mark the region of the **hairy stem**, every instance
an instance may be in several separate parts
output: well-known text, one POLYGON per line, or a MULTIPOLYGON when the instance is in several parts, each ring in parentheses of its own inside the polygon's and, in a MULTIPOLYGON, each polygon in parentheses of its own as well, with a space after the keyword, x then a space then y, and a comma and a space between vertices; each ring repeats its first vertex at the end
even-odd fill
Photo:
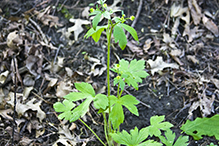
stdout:
POLYGON ((83 120, 79 118, 80 121, 92 132, 103 145, 106 146, 104 143, 97 135, 84 121, 83 120))

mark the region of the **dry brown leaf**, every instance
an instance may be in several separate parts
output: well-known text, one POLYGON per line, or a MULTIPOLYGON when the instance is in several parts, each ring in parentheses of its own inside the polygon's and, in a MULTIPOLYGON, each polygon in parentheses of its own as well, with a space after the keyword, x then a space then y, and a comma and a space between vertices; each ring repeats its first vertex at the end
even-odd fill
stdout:
POLYGON ((189 112, 187 113, 189 113, 188 118, 191 119, 193 115, 193 111, 195 111, 199 106, 203 117, 206 117, 211 114, 211 108, 215 98, 213 95, 211 99, 208 99, 205 94, 201 94, 199 93, 198 95, 199 101, 197 101, 193 102, 192 106, 189 108, 189 112))
POLYGON ((20 139, 19 144, 24 146, 25 144, 26 146, 30 144, 33 140, 29 139, 28 137, 22 136, 21 141, 20 139))
POLYGON ((19 46, 19 45, 23 43, 23 40, 18 33, 18 31, 14 31, 10 33, 9 34, 7 37, 7 43, 8 47, 16 51, 17 51, 17 50, 19 46))
POLYGON ((0 84, 4 84, 4 83, 7 78, 9 74, 9 71, 8 70, 3 72, 0 74, 0 84))
POLYGON ((219 89, 219 80, 215 78, 212 78, 211 80, 218 89, 219 89))
POLYGON ((73 73, 73 72, 69 67, 65 67, 65 70, 67 74, 67 76, 72 77, 73 73))
POLYGON ((186 41, 190 42, 194 41, 192 40, 202 36, 203 32, 203 31, 201 28, 200 30, 198 26, 197 26, 192 29, 191 30, 189 25, 185 25, 185 30, 184 28, 183 36, 184 36, 188 35, 189 39, 186 41))
POLYGON ((13 111, 12 109, 3 109, 5 110, 0 110, 0 115, 5 119, 13 121, 13 118, 9 115, 12 115, 13 111))
POLYGON ((180 66, 174 63, 168 63, 164 62, 162 57, 158 56, 156 60, 154 61, 150 59, 147 61, 149 64, 151 68, 151 73, 153 76, 155 72, 157 72, 161 71, 165 68, 171 67, 169 68, 174 68, 178 69, 179 67, 180 66))
POLYGON ((94 63, 91 67, 91 73, 90 71, 89 75, 92 74, 95 76, 98 76, 96 75, 101 76, 107 68, 105 64, 99 63, 94 63))
POLYGON ((202 17, 201 9, 197 3, 197 1, 195 0, 188 0, 188 5, 191 12, 191 15, 193 19, 195 25, 198 25, 199 24, 202 17))
POLYGON ((63 97, 71 92, 69 91, 72 91, 72 84, 69 80, 68 82, 61 81, 58 83, 56 95, 58 97, 63 97))
POLYGON ((218 37, 219 35, 219 31, 217 25, 211 20, 204 15, 203 14, 202 21, 206 28, 212 32, 215 36, 216 37, 218 37))
POLYGON ((89 13, 90 8, 89 5, 87 8, 86 6, 82 12, 82 17, 84 17, 88 19, 89 17, 89 15, 90 11, 89 13))
POLYGON ((146 54, 151 47, 151 45, 153 42, 154 41, 150 38, 146 40, 144 45, 143 48, 143 49, 146 54))
POLYGON ((5 99, 5 95, 2 88, 0 88, 0 109, 5 109, 5 103, 6 105, 5 99))
MULTIPOLYGON (((37 112, 37 116, 39 119, 41 123, 42 121, 46 116, 46 114, 41 110, 40 106, 42 102, 43 101, 35 102, 35 99, 34 98, 32 99, 25 104, 21 103, 21 100, 19 99, 17 99, 16 110, 19 117, 21 116, 25 116, 24 112, 25 113, 28 110, 36 111, 37 112)), ((13 108, 14 104, 14 93, 10 92, 9 95, 11 99, 11 100, 6 103, 10 104, 13 108)), ((20 95, 23 96, 23 94, 20 95)), ((18 98, 18 95, 17 96, 18 98)))
POLYGON ((128 40, 127 45, 132 52, 137 54, 141 56, 142 55, 144 54, 142 49, 134 44, 134 43, 131 42, 133 41, 129 41, 128 40))
POLYGON ((32 87, 25 87, 25 88, 23 92, 23 100, 26 100, 28 97, 30 93, 34 88, 32 87))
POLYGON ((197 59, 195 58, 197 57, 190 55, 188 55, 186 56, 188 60, 190 60, 195 64, 199 64, 199 60, 197 59))
POLYGON ((50 27, 55 26, 55 27, 60 26, 58 27, 64 26, 60 23, 59 22, 59 18, 57 16, 49 15, 50 10, 50 6, 46 8, 43 12, 39 12, 35 10, 34 9, 34 13, 37 15, 37 19, 41 21, 44 25, 49 25, 50 27))
POLYGON ((78 19, 69 19, 70 22, 75 23, 75 25, 71 27, 68 28, 68 32, 67 32, 69 37, 70 35, 68 34, 71 34, 71 32, 74 32, 74 38, 77 42, 79 34, 83 32, 83 28, 82 25, 86 25, 90 24, 90 21, 86 20, 78 19))

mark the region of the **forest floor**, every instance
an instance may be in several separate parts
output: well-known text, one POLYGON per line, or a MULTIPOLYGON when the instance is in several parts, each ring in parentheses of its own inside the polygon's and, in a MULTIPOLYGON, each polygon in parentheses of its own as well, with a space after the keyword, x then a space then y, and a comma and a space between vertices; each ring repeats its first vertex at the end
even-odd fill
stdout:
MULTIPOLYGON (((12 144, 12 137, 14 132, 14 144, 22 146, 42 146, 101 145, 93 134, 79 121, 71 123, 57 119, 58 114, 53 110, 53 104, 58 101, 62 101, 64 96, 70 92, 75 91, 74 83, 83 81, 91 84, 97 93, 106 93, 106 37, 104 34, 97 44, 91 38, 85 39, 83 37, 91 25, 91 21, 88 15, 90 2, 95 4, 95 0, 10 0, 1 0, 0 11, 0 134, 0 146, 8 146, 12 144), (16 103, 16 114, 13 118, 15 101, 16 103), (13 124, 16 129, 13 133, 13 124)), ((174 125, 173 130, 178 138, 181 134, 180 127, 188 120, 194 120, 198 117, 211 117, 219 112, 219 34, 218 30, 219 20, 219 0, 184 0, 180 1, 174 0, 110 0, 106 3, 113 9, 123 10, 127 17, 136 16, 135 22, 126 21, 136 29, 140 41, 139 45, 129 36, 127 47, 123 52, 119 47, 117 43, 113 43, 111 48, 111 67, 122 58, 127 60, 142 59, 146 61, 146 70, 150 75, 141 83, 138 92, 129 87, 125 88, 125 94, 131 94, 142 102, 137 105, 139 112, 139 117, 135 116, 125 109, 125 121, 120 127, 128 131, 135 127, 142 128, 150 124, 150 117, 157 115, 165 115, 165 119, 174 125)), ((103 130, 103 118, 97 114, 92 106, 83 119, 105 142, 103 130)), ((211 143, 218 144, 218 140, 213 137, 203 136, 203 139, 196 141, 190 135, 189 140, 189 146, 205 146, 211 143)), ((117 93, 112 87, 112 94, 117 93)), ((105 24, 104 20, 100 23, 105 24)))

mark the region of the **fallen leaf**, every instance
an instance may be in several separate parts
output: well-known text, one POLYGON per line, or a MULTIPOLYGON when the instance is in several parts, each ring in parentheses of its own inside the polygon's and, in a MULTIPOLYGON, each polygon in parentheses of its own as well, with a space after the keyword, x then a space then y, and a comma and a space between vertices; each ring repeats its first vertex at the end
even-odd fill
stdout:
POLYGON ((58 83, 56 95, 58 97, 63 97, 71 92, 69 91, 72 91, 72 84, 69 80, 68 82, 61 81, 58 83))
POLYGON ((198 25, 199 24, 202 17, 201 9, 197 3, 197 1, 195 0, 188 0, 188 5, 191 12, 191 15, 193 19, 195 25, 198 25))
POLYGON ((34 88, 32 87, 25 87, 25 88, 23 92, 23 100, 26 100, 28 97, 30 93, 34 88))
POLYGON ((174 68, 178 69, 179 67, 180 66, 174 63, 168 63, 164 62, 162 57, 160 56, 159 55, 155 61, 154 61, 150 59, 147 61, 149 64, 151 68, 151 73, 153 76, 155 72, 157 72, 161 71, 165 68, 171 67, 169 68, 174 68))
POLYGON ((9 34, 7 37, 7 43, 8 47, 16 51, 17 51, 17 50, 19 46, 19 45, 23 43, 23 41, 18 32, 19 31, 14 31, 10 33, 9 34))
POLYGON ((217 25, 211 20, 204 15, 203 14, 202 21, 206 28, 212 32, 215 36, 216 37, 218 37, 219 35, 219 31, 217 25))
MULTIPOLYGON (((21 100, 19 99, 17 99, 16 107, 16 111, 19 117, 21 116, 25 116, 24 112, 25 113, 28 110, 36 111, 38 113, 36 114, 40 121, 41 123, 42 121, 46 116, 46 114, 41 110, 40 106, 42 102, 43 101, 35 102, 35 99, 34 98, 32 99, 26 103, 25 104, 21 103, 21 100)), ((10 104, 13 108, 14 104, 14 93, 12 92, 10 92, 9 95, 11 99, 11 100, 6 103, 10 104)), ((22 93, 21 96, 23 95, 22 93)))
POLYGON ((186 56, 188 60, 190 60, 195 64, 199 64, 199 60, 197 60, 195 56, 189 55, 186 56))
POLYGON ((7 78, 9 74, 9 71, 8 70, 3 72, 0 74, 0 84, 4 84, 4 83, 7 78))
POLYGON ((67 32, 69 37, 70 35, 68 34, 71 34, 71 32, 74 32, 74 38, 77 42, 79 34, 83 32, 83 28, 82 25, 86 25, 90 24, 90 21, 86 20, 78 19, 69 19, 70 22, 75 23, 75 25, 71 27, 68 28, 68 32, 67 32))

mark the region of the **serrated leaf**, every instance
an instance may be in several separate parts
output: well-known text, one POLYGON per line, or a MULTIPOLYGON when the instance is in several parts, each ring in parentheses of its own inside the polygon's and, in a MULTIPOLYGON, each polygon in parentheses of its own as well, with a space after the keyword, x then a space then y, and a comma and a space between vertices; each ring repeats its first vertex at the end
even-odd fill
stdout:
POLYGON ((182 136, 182 135, 177 139, 175 143, 174 143, 176 135, 175 137, 175 133, 174 133, 169 129, 165 132, 165 136, 166 137, 162 136, 159 137, 162 142, 163 143, 167 146, 187 146, 188 144, 189 139, 188 138, 190 137, 186 136, 182 136))
POLYGON ((135 105, 139 104, 140 102, 137 100, 136 99, 134 96, 128 95, 126 95, 122 97, 118 100, 120 100, 122 105, 126 107, 131 113, 137 115, 135 116, 139 116, 137 107, 135 105))
POLYGON ((135 129, 130 130, 130 135, 127 131, 123 130, 122 132, 112 133, 110 133, 110 136, 112 136, 113 140, 118 143, 121 144, 129 146, 146 146, 144 145, 151 146, 159 146, 163 145, 159 143, 152 140, 148 140, 144 142, 143 142, 148 136, 146 129, 144 128, 139 131, 137 127, 135 127, 135 129), (141 143, 142 142, 144 143, 141 143))
POLYGON ((93 99, 94 98, 88 98, 78 106, 72 111, 73 114, 70 120, 70 122, 73 122, 77 120, 81 117, 82 117, 86 114, 89 109, 89 105, 90 105, 93 99))
POLYGON ((106 109, 106 108, 108 105, 108 99, 106 95, 102 94, 97 94, 94 99, 93 102, 94 100, 94 107, 98 109, 103 108, 101 109, 106 109))
MULTIPOLYGON (((90 84, 82 82, 83 83, 75 83, 75 87, 81 92, 72 92, 65 96, 63 97, 67 100, 64 100, 63 104, 67 106, 62 106, 62 103, 57 102, 54 107, 56 111, 57 109, 58 111, 56 112, 62 112, 64 113, 60 114, 60 118, 62 118, 63 120, 64 117, 71 122, 73 122, 80 118, 81 117, 83 117, 89 109, 89 106, 91 103, 95 98, 95 92, 93 88, 90 84), (82 103, 75 108, 75 104, 73 103, 71 103, 79 100, 83 100, 81 99, 85 99, 82 103), (73 104, 74 106, 70 108, 69 106, 73 104), (65 108, 68 107, 69 107, 69 108, 65 108), (71 109, 74 108, 73 110, 71 109), (70 102, 67 102, 68 101, 70 102)), ((95 100, 98 101, 97 104, 99 101, 104 102, 99 99, 95 100)), ((100 105, 103 107, 105 107, 105 105, 100 105)), ((104 99, 106 99, 105 97, 104 99)))
POLYGON ((127 42, 127 39, 124 31, 122 27, 117 24, 114 28, 113 33, 114 39, 116 44, 119 40, 119 45, 122 50, 124 50, 126 46, 127 42))
POLYGON ((163 130, 165 131, 170 128, 174 126, 170 123, 168 122, 161 122, 164 120, 165 116, 156 116, 158 115, 151 117, 150 119, 150 123, 151 125, 147 127, 149 131, 149 135, 152 136, 154 135, 158 137, 161 135, 161 131, 159 130, 163 130))
POLYGON ((112 123, 114 129, 117 129, 122 122, 123 124, 124 118, 124 114, 122 105, 123 106, 125 106, 129 111, 137 116, 138 116, 138 110, 136 106, 139 102, 136 98, 130 95, 126 95, 124 96, 119 99, 117 97, 113 96, 109 96, 110 106, 112 106, 112 108, 111 112, 109 116, 110 120, 112 123))
POLYGON ((187 146, 188 145, 189 137, 190 136, 183 136, 181 135, 176 141, 174 144, 174 146, 187 146))
MULTIPOLYGON (((142 78, 144 78, 148 76, 149 75, 145 70, 144 72, 145 66, 145 62, 144 60, 140 60, 138 61, 135 59, 130 62, 130 65, 129 62, 122 59, 119 63, 119 67, 115 67, 111 70, 122 76, 120 80, 126 83, 130 86, 130 85, 133 86, 137 91, 138 89, 138 83, 141 83, 142 81, 141 77, 142 78)), ((114 78, 114 85, 118 83, 120 81, 114 78)), ((125 87, 124 83, 122 86, 120 85, 121 90, 124 90, 124 85, 125 87)))
POLYGON ((64 120, 70 120, 71 116, 71 111, 75 106, 75 105, 72 101, 66 100, 64 100, 63 103, 59 102, 57 102, 53 105, 53 109, 54 108, 56 112, 64 112, 58 116, 61 120, 64 118, 66 119, 64 120))
POLYGON ((203 138, 202 135, 213 136, 215 136, 216 139, 219 140, 219 128, 215 128, 218 127, 219 127, 219 115, 217 114, 210 118, 204 117, 206 118, 197 118, 193 121, 187 120, 186 122, 180 129, 187 134, 193 136, 193 137, 195 140, 199 140, 203 138))
POLYGON ((133 38, 137 41, 139 41, 138 38, 136 30, 132 27, 126 24, 122 23, 119 24, 119 25, 131 34, 133 38))

